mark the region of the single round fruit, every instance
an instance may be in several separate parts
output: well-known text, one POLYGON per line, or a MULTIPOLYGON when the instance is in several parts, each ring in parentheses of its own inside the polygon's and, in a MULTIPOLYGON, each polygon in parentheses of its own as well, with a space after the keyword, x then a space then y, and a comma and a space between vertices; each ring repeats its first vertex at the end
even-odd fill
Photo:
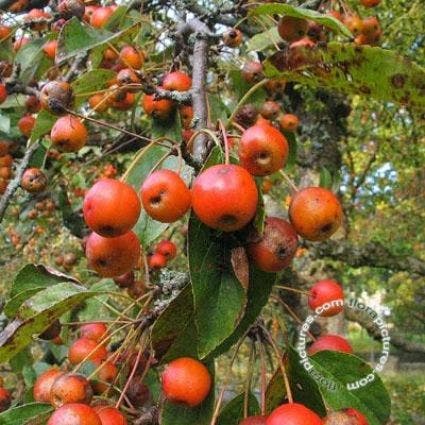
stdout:
POLYGON ((94 323, 87 323, 81 326, 79 330, 80 331, 80 335, 81 337, 90 339, 97 342, 101 342, 103 340, 107 333, 107 327, 104 323, 100 322, 96 322, 94 323))
POLYGON ((59 320, 57 319, 42 333, 39 336, 40 339, 48 341, 51 340, 55 339, 56 337, 60 335, 61 329, 61 324, 59 320))
POLYGON ((346 339, 338 335, 329 334, 320 337, 309 347, 308 352, 309 355, 313 355, 318 352, 326 350, 333 351, 348 353, 352 353, 353 349, 346 339))
POLYGON ((101 364, 101 368, 98 370, 91 383, 93 390, 95 394, 101 394, 108 390, 110 386, 115 380, 118 374, 118 369, 115 364, 110 361, 106 361, 101 364))
POLYGON ((188 357, 184 357, 175 360, 168 364, 162 374, 162 387, 165 397, 172 402, 185 404, 190 407, 194 407, 202 403, 208 395, 211 389, 212 381, 211 376, 206 366, 197 360, 188 357))
POLYGON ((38 193, 42 191, 47 187, 48 181, 46 176, 43 171, 38 168, 27 168, 24 173, 21 180, 21 187, 25 190, 30 193, 38 193))
POLYGON ((360 0, 362 5, 368 8, 371 8, 376 6, 380 4, 381 0, 360 0))
POLYGON ((289 150, 288 144, 286 138, 275 128, 271 125, 263 123, 259 123, 247 129, 243 134, 240 140, 238 149, 240 165, 248 170, 252 175, 261 176, 269 175, 277 171, 283 167, 287 158, 289 150))
POLYGON ((11 395, 9 391, 3 387, 0 387, 0 412, 2 412, 8 410, 11 405, 12 399, 11 395))
POLYGON ((166 90, 173 91, 189 91, 192 85, 192 81, 191 77, 184 72, 180 71, 175 71, 170 73, 165 76, 162 83, 162 87, 166 90))
POLYGON ((237 123, 244 127, 250 127, 254 125, 257 121, 258 117, 258 110, 256 106, 252 104, 246 104, 237 110, 237 111, 234 118, 237 123))
POLYGON ((140 69, 143 65, 145 58, 144 53, 140 51, 134 47, 129 45, 125 45, 121 50, 119 55, 119 59, 121 63, 130 68, 136 69, 140 69))
POLYGON ((265 222, 264 232, 262 236, 259 240, 248 245, 248 254, 259 269, 268 272, 277 272, 288 266, 291 262, 296 252, 298 244, 298 238, 296 232, 288 222, 282 219, 275 217, 268 217, 265 222))
POLYGON ((105 347, 97 342, 87 338, 82 337, 74 341, 69 348, 68 352, 68 356, 69 360, 72 364, 78 364, 84 361, 91 361, 96 364, 98 364, 107 358, 108 353, 105 347))
POLYGON ((270 415, 266 421, 266 425, 322 425, 322 421, 320 417, 314 412, 303 405, 296 403, 287 403, 289 404, 284 404, 275 409, 270 415))
POLYGON ((61 0, 58 5, 57 10, 64 19, 68 20, 75 16, 79 19, 82 19, 85 13, 85 4, 83 0, 61 0))
POLYGON ((143 383, 140 376, 135 375, 130 383, 126 394, 130 402, 134 406, 139 407, 143 407, 151 398, 151 394, 148 386, 143 383))
POLYGON ((166 266, 167 262, 167 258, 163 255, 158 253, 155 253, 148 257, 148 263, 149 269, 156 270, 160 269, 166 266))
POLYGON ((4 84, 0 84, 0 104, 4 102, 6 99, 8 95, 6 88, 4 84))
POLYGON ((55 59, 57 49, 58 41, 56 40, 50 40, 43 45, 42 49, 46 56, 51 59, 55 59))
POLYGON ((41 90, 39 98, 40 102, 42 108, 54 114, 63 114, 65 110, 71 108, 73 103, 73 92, 71 87, 69 83, 62 81, 52 81, 45 84, 41 90))
POLYGON ((317 282, 310 288, 308 299, 308 304, 311 309, 315 310, 321 307, 327 307, 328 302, 331 308, 325 308, 319 315, 323 317, 331 317, 343 311, 344 307, 343 308, 344 295, 343 290, 340 284, 334 280, 330 279, 325 279, 317 282), (336 305, 335 301, 342 301, 336 305))
POLYGON ((35 118, 31 115, 24 115, 18 122, 18 127, 20 131, 24 136, 29 137, 30 137, 35 124, 35 118))
POLYGON ((255 182, 253 178, 246 169, 237 165, 227 164, 213 166, 202 172, 195 180, 192 187, 192 207, 199 220, 209 227, 227 232, 239 230, 249 223, 255 215, 258 201, 258 192, 255 182))
POLYGON ((87 129, 80 119, 72 115, 66 115, 58 119, 53 126, 50 135, 53 146, 64 152, 76 152, 82 148, 86 144, 88 137, 87 129))
POLYGON ((240 422, 239 425, 266 425, 267 417, 268 416, 250 416, 252 417, 248 417, 240 422))
POLYGON ((280 105, 276 102, 270 100, 263 103, 260 109, 260 113, 264 118, 268 120, 272 120, 276 119, 279 114, 281 110, 281 109, 280 105))
POLYGON ((103 425, 99 417, 93 408, 84 404, 75 403, 71 403, 63 406, 56 410, 50 417, 46 425, 103 425))
POLYGON ((171 260, 171 259, 175 258, 176 254, 177 254, 177 250, 176 245, 171 241, 166 239, 161 241, 157 244, 155 248, 155 252, 162 255, 166 257, 167 260, 171 260))
POLYGON ((136 224, 141 212, 141 203, 136 191, 129 185, 123 182, 113 179, 105 178, 96 182, 90 189, 85 196, 83 204, 83 209, 84 219, 89 228, 98 234, 104 237, 114 237, 123 235, 132 229, 136 224))
POLYGON ((190 191, 180 176, 173 171, 164 169, 156 171, 148 176, 142 185, 140 194, 143 206, 147 214, 154 219, 161 222, 170 223, 174 222, 181 218, 189 209, 191 205, 191 195, 190 191))
POLYGON ((118 276, 113 279, 116 285, 122 288, 126 288, 130 287, 134 284, 135 280, 135 276, 133 271, 131 271, 118 276))
POLYGON ((299 125, 299 119, 296 115, 292 114, 283 114, 279 119, 279 123, 280 127, 283 131, 294 132, 295 132, 299 125))
POLYGON ((59 408, 65 404, 74 403, 90 404, 93 395, 93 391, 89 382, 83 375, 68 373, 60 375, 56 378, 51 387, 50 396, 50 402, 55 408, 59 408))
POLYGON ((243 79, 247 82, 251 84, 256 83, 260 81, 264 78, 263 67, 264 66, 260 63, 262 62, 254 61, 249 61, 244 64, 241 72, 242 74, 243 79))
POLYGON ((42 403, 50 403, 50 393, 52 385, 59 376, 63 375, 62 371, 56 368, 52 368, 47 370, 37 377, 33 389, 33 396, 35 401, 42 403))
POLYGON ((112 238, 105 238, 93 232, 88 238, 86 244, 86 256, 90 267, 96 271, 100 275, 104 277, 112 277, 119 276, 134 269, 138 263, 141 251, 140 243, 135 233, 130 231, 120 236, 112 238))
POLYGON ((308 29, 308 21, 304 19, 288 16, 284 16, 279 20, 278 27, 278 31, 281 38, 287 42, 291 42, 296 41, 306 36, 308 29))
POLYGON ((243 37, 242 33, 239 29, 233 28, 224 33, 223 36, 223 43, 228 47, 234 48, 239 46, 242 42, 243 37))
POLYGON ((328 238, 337 231, 341 224, 343 214, 341 205, 334 193, 327 189, 320 187, 309 187, 300 190, 293 195, 289 208, 289 216, 291 223, 299 235, 309 240, 316 241, 321 241, 328 238))
POLYGON ((153 117, 154 119, 163 120, 167 120, 171 115, 174 110, 174 104, 171 100, 167 99, 155 99, 155 94, 149 95, 145 94, 143 98, 142 106, 146 114, 153 117))
POLYGON ((128 423, 125 417, 119 410, 114 407, 106 406, 96 406, 94 409, 98 415, 101 421, 102 425, 127 425, 128 423))
POLYGON ((112 15, 113 15, 114 11, 111 7, 107 6, 103 6, 105 7, 98 7, 92 11, 91 15, 90 16, 90 25, 96 28, 101 28, 105 26, 112 15))
POLYGON ((369 423, 366 417, 359 411, 353 408, 348 408, 343 411, 347 414, 347 415, 355 419, 356 421, 355 425, 369 425, 369 423))

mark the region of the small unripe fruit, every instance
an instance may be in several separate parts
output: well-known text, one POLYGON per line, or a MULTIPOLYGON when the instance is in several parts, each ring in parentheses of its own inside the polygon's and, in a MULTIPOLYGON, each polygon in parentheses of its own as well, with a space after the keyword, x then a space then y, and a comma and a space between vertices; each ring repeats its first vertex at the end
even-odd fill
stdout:
POLYGON ((77 256, 73 253, 66 253, 63 257, 63 264, 67 266, 71 267, 75 265, 77 261, 77 256))
POLYGON ((47 370, 37 377, 33 389, 33 396, 35 401, 42 403, 50 403, 51 398, 50 396, 51 388, 56 379, 64 373, 61 370, 54 368, 47 370))
POLYGON ((170 73, 165 76, 162 83, 162 87, 166 90, 173 91, 187 91, 191 89, 192 83, 192 79, 185 72, 179 71, 175 71, 170 73))
POLYGON ((170 223, 174 222, 181 218, 189 210, 191 203, 191 196, 190 191, 180 176, 174 172, 174 170, 157 170, 147 177, 142 186, 140 194, 143 206, 147 214, 154 219, 161 222, 170 223))
POLYGON ((288 144, 285 137, 279 131, 269 124, 260 123, 248 128, 243 134, 240 140, 238 149, 240 165, 248 170, 252 175, 261 176, 269 175, 281 169, 284 165, 289 151, 288 144))
POLYGON ((242 107, 238 109, 235 115, 235 121, 239 124, 244 127, 249 127, 253 126, 256 122, 258 117, 258 113, 259 113, 255 105, 251 104, 247 104, 242 106, 242 107))
POLYGON ((104 277, 112 277, 119 276, 134 269, 138 263, 141 251, 140 247, 140 243, 136 235, 132 232, 128 232, 123 235, 111 238, 105 238, 93 232, 87 239, 86 248, 86 256, 90 267, 96 271, 100 275, 104 277))
POLYGON ((169 240, 162 240, 157 244, 155 248, 155 252, 164 256, 169 260, 170 260, 176 257, 177 251, 176 245, 171 241, 169 240))
POLYGON ((93 361, 96 365, 106 359, 108 353, 105 347, 97 342, 87 338, 82 337, 74 341, 70 347, 69 346, 68 355, 69 361, 73 364, 78 364, 84 361, 93 361))
POLYGON ((272 120, 276 119, 281 110, 280 106, 277 102, 269 100, 263 103, 260 109, 260 113, 264 118, 268 120, 272 120))
POLYGON ((280 37, 286 41, 291 42, 296 41, 302 38, 307 34, 308 28, 308 21, 304 19, 289 16, 285 16, 280 19, 278 26, 278 30, 280 37))
POLYGON ((80 119, 72 115, 66 115, 58 119, 53 126, 50 135, 53 146, 62 151, 67 152, 76 152, 82 148, 86 144, 88 137, 87 129, 80 119))
POLYGON ((162 268, 166 266, 167 262, 167 258, 163 255, 158 253, 155 253, 148 257, 148 265, 150 269, 157 270, 162 268))
POLYGON ((255 215, 258 199, 258 192, 254 179, 245 168, 235 165, 230 164, 226 165, 223 164, 210 167, 197 176, 193 184, 192 189, 192 204, 193 210, 197 217, 206 225, 211 228, 228 232, 240 230, 252 220, 255 215), (236 198, 239 202, 234 202, 236 198))
MULTIPOLYGON (((311 309, 314 310, 327 304, 339 300, 343 302, 344 298, 343 290, 339 283, 334 280, 330 279, 325 279, 317 282, 313 285, 309 292, 308 300, 308 304, 311 309)), ((343 305, 333 305, 333 306, 323 311, 319 316, 326 317, 330 317, 335 315, 343 311, 343 305)))
POLYGON ((190 407, 194 407, 202 403, 206 398, 211 390, 212 382, 211 376, 207 368, 199 361, 191 358, 185 357, 174 360, 168 364, 162 374, 162 387, 164 394, 169 401, 184 404, 190 407))
POLYGON ((322 425, 322 421, 320 417, 314 412, 303 405, 296 403, 287 403, 289 404, 284 404, 275 409, 270 415, 266 421, 266 425, 322 425))
POLYGON ((18 127, 22 134, 27 137, 30 137, 35 124, 35 118, 31 115, 24 115, 18 122, 18 127))
POLYGON ((44 190, 47 186, 48 181, 46 176, 43 171, 38 168, 29 168, 25 170, 25 171, 22 177, 21 183, 21 187, 25 190, 30 193, 38 193, 44 190))
POLYGON ((54 114, 63 114, 65 110, 71 108, 73 103, 73 92, 71 87, 69 83, 62 81, 51 81, 44 85, 40 93, 40 103, 42 108, 54 114))
POLYGON ((234 48, 239 46, 242 42, 242 32, 238 29, 233 28, 227 31, 223 34, 223 43, 228 47, 234 48))
POLYGON ((43 51, 47 57, 51 59, 55 59, 57 48, 58 43, 57 40, 50 40, 43 45, 43 51))
POLYGON ((98 415, 101 421, 102 425, 127 425, 128 423, 125 417, 119 410, 114 407, 106 406, 96 406, 94 409, 98 415))
POLYGON ((122 235, 131 230, 137 222, 141 211, 141 204, 136 191, 129 185, 123 182, 117 180, 104 178, 98 181, 92 186, 85 196, 83 204, 83 208, 84 220, 91 230, 104 237, 114 237, 122 235))
POLYGON ((279 119, 279 124, 281 128, 283 131, 294 132, 298 128, 299 124, 299 119, 296 115, 292 114, 283 114, 279 119))
POLYGON ((296 233, 290 224, 286 221, 282 219, 274 217, 268 217, 265 222, 264 233, 258 242, 248 244, 248 253, 256 266, 260 269, 267 272, 277 272, 288 266, 292 260, 296 252, 298 243, 298 238, 296 233))
POLYGON ((353 350, 351 346, 346 339, 338 335, 329 334, 320 337, 309 347, 308 352, 309 355, 313 355, 318 352, 326 350, 332 351, 336 351, 340 352, 349 353, 349 354, 353 352, 353 350))
POLYGON ((107 327, 104 323, 98 322, 96 323, 88 323, 81 326, 79 330, 80 331, 80 335, 81 337, 90 339, 96 342, 100 342, 103 340, 107 333, 107 327))
POLYGON ((320 187, 310 187, 297 191, 293 196, 289 208, 289 215, 291 223, 297 232, 299 234, 306 239, 314 241, 321 241, 328 238, 337 231, 341 224, 342 220, 342 208, 338 199, 330 190, 320 187))
POLYGON ((56 410, 50 417, 46 425, 103 425, 99 417, 92 407, 83 404, 75 403, 71 403, 63 406, 56 410))
POLYGON ((58 376, 51 386, 50 397, 50 402, 55 408, 59 408, 65 404, 74 403, 90 404, 93 394, 91 386, 88 380, 83 375, 68 373, 58 376))
POLYGON ((150 392, 149 387, 142 382, 138 376, 134 376, 128 388, 127 396, 132 405, 138 407, 142 407, 150 400, 151 396, 150 392))

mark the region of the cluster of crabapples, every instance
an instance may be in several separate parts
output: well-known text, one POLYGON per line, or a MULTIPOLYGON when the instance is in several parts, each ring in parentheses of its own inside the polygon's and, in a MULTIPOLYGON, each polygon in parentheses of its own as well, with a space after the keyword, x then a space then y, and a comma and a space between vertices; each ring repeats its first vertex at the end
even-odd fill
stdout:
POLYGON ((10 150, 13 145, 9 142, 1 139, 0 144, 0 194, 4 193, 12 176, 13 170, 12 165, 13 167, 13 158, 10 150))

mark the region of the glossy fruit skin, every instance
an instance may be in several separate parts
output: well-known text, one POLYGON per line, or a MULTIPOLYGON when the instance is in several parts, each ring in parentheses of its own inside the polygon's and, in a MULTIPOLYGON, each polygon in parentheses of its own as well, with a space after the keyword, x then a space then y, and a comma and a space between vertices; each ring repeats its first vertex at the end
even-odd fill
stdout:
POLYGON ((58 119, 53 126, 50 135, 53 146, 64 152, 76 152, 82 148, 86 144, 88 137, 87 129, 80 119, 72 115, 66 115, 58 119))
POLYGON ((167 120, 171 115, 174 110, 174 105, 172 101, 168 99, 155 99, 155 95, 147 95, 147 94, 143 96, 142 106, 146 114, 156 119, 161 120, 167 120))
POLYGON ((4 102, 6 99, 8 95, 5 85, 1 84, 0 85, 0 104, 4 102))
POLYGON ((96 271, 100 275, 104 277, 116 277, 134 269, 138 263, 141 251, 140 243, 134 232, 128 232, 123 235, 112 238, 105 238, 93 232, 87 239, 86 248, 86 256, 90 267, 96 271))
POLYGON ((308 21, 304 19, 297 18, 289 16, 285 16, 280 19, 278 26, 278 31, 281 38, 288 42, 296 41, 302 38, 307 34, 308 28, 308 21))
POLYGON ((175 360, 169 363, 162 374, 162 386, 163 392, 167 399, 172 402, 184 404, 190 407, 194 407, 202 403, 208 395, 211 389, 212 381, 211 376, 207 368, 200 361, 187 357, 183 357, 175 360))
POLYGON ((336 351, 340 352, 349 353, 349 354, 353 352, 353 350, 351 346, 346 339, 338 335, 329 334, 320 337, 309 347, 308 352, 309 355, 313 355, 318 352, 326 350, 332 351, 336 351))
POLYGON ((87 405, 78 403, 71 403, 63 406, 56 410, 50 417, 46 425, 102 425, 101 421, 94 409, 87 405))
POLYGON ((52 386, 54 382, 59 376, 63 375, 62 371, 56 368, 52 368, 47 370, 37 377, 33 389, 33 394, 34 400, 43 403, 50 403, 50 391, 52 386))
POLYGON ((118 276, 113 279, 116 285, 122 288, 126 288, 130 287, 134 284, 135 280, 135 276, 133 271, 131 271, 118 276))
POLYGON ((114 363, 110 361, 106 361, 102 363, 102 366, 96 374, 93 381, 91 383, 93 390, 95 394, 101 394, 108 390, 110 386, 114 381, 118 374, 118 370, 114 363))
POLYGON ((180 71, 175 71, 166 75, 163 80, 162 85, 165 90, 174 91, 189 91, 192 85, 192 81, 191 77, 184 72, 180 71))
POLYGON ((12 400, 11 395, 9 391, 3 387, 0 387, 0 412, 2 412, 6 410, 11 406, 11 402, 12 400))
POLYGON ((89 323, 82 325, 79 329, 81 338, 82 337, 87 338, 92 340, 96 342, 100 342, 103 340, 107 333, 107 327, 104 323, 98 322, 94 322, 96 323, 89 323))
POLYGON ((132 46, 128 45, 122 48, 120 52, 119 57, 120 61, 127 67, 135 69, 140 69, 143 65, 145 59, 143 53, 132 46))
POLYGON ((40 103, 42 108, 54 114, 59 115, 63 114, 65 112, 64 108, 68 109, 72 107, 74 97, 73 96, 73 92, 70 84, 63 81, 50 81, 43 86, 40 93, 39 97, 40 103))
POLYGON ((279 124, 281 128, 283 131, 294 132, 298 128, 299 124, 299 119, 296 115, 292 114, 283 114, 279 119, 279 124))
POLYGON ((162 268, 166 266, 167 262, 167 258, 163 255, 159 253, 155 253, 148 257, 148 265, 150 269, 157 270, 162 268))
POLYGON ((81 337, 73 342, 69 348, 68 352, 68 356, 69 360, 72 364, 78 364, 84 361, 93 361, 93 363, 98 364, 107 358, 108 353, 105 347, 97 342, 87 338, 81 337))
POLYGON ((356 425, 369 425, 369 423, 366 417, 359 411, 353 408, 349 408, 344 410, 344 412, 349 416, 355 418, 357 422, 356 425))
POLYGON ((44 190, 47 186, 48 181, 46 176, 43 171, 38 168, 27 168, 24 173, 21 180, 21 187, 25 190, 30 193, 38 193, 44 190))
POLYGON ((249 256, 260 270, 267 272, 277 272, 288 266, 291 262, 296 252, 298 244, 298 238, 296 232, 288 222, 282 219, 275 217, 268 217, 265 222, 264 232, 261 238, 258 242, 250 243, 247 248, 249 256))
POLYGON ((110 18, 114 12, 112 8, 108 6, 103 6, 105 7, 97 7, 92 13, 90 17, 90 25, 96 28, 101 28, 105 26, 110 18))
POLYGON ((284 404, 275 409, 269 416, 265 425, 322 425, 322 421, 320 417, 314 412, 302 405, 297 403, 293 403, 289 404, 284 404))
POLYGON ((226 165, 223 164, 210 167, 197 176, 192 186, 192 204, 193 210, 197 217, 206 225, 214 229, 230 232, 242 229, 246 225, 252 220, 255 215, 258 201, 258 192, 254 179, 245 168, 235 165, 230 164, 226 165))
MULTIPOLYGON (((327 303, 338 300, 344 300, 344 295, 342 287, 339 283, 332 279, 325 279, 317 282, 312 286, 309 292, 308 300, 308 304, 311 310, 315 310, 320 307, 327 303)), ((344 306, 339 306, 335 305, 328 309, 327 309, 320 314, 321 317, 331 317, 343 311, 344 306)))
POLYGON ((257 83, 258 82, 264 78, 263 69, 263 67, 261 63, 257 61, 249 61, 244 64, 241 72, 243 79, 247 82, 251 84, 257 83))
POLYGON ((25 115, 18 121, 18 125, 19 129, 24 136, 29 137, 31 136, 31 133, 33 128, 35 124, 35 118, 31 115, 25 115))
POLYGON ((114 237, 122 235, 131 230, 136 224, 141 212, 141 203, 136 191, 130 185, 115 179, 104 178, 96 182, 89 190, 85 196, 83 203, 83 211, 84 219, 89 228, 98 234, 104 237, 114 237))
POLYGON ((173 171, 164 169, 156 171, 149 175, 145 180, 141 188, 140 194, 143 207, 149 216, 158 221, 166 223, 171 223, 176 221, 182 217, 189 209, 191 205, 191 195, 190 191, 181 177, 173 171))
POLYGON ((176 245, 171 241, 169 240, 162 240, 157 244, 155 248, 155 252, 160 254, 164 256, 169 260, 170 260, 176 257, 177 251, 176 245))
POLYGON ((90 404, 93 395, 93 391, 89 382, 83 375, 69 373, 60 375, 56 378, 51 387, 50 396, 50 403, 56 408, 58 408, 65 404, 74 403, 90 404))
POLYGON ((249 173, 258 176, 263 176, 272 174, 283 167, 287 158, 289 150, 288 144, 286 138, 277 129, 270 125, 262 123, 248 128, 243 134, 240 140, 238 149, 240 165, 248 170, 249 173))
POLYGON ((128 423, 125 417, 119 410, 114 407, 106 406, 96 406, 94 409, 98 415, 101 421, 102 425, 127 425, 128 423))
POLYGON ((268 416, 250 416, 252 417, 248 417, 240 422, 239 425, 266 425, 267 417, 268 416))
POLYGON ((289 208, 289 216, 291 223, 299 235, 308 240, 317 241, 321 241, 328 238, 337 231, 341 224, 343 214, 341 205, 334 193, 327 189, 319 187, 309 187, 300 190, 293 195, 289 208))
POLYGON ((239 46, 242 42, 243 37, 242 33, 239 29, 233 28, 224 33, 223 36, 223 43, 228 47, 234 48, 239 46))

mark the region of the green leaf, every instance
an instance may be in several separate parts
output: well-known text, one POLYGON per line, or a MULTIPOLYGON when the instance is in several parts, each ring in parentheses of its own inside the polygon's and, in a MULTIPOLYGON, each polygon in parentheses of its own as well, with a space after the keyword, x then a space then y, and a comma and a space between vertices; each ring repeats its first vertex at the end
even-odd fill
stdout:
POLYGON ((329 170, 325 167, 321 167, 320 176, 319 186, 325 188, 329 189, 332 187, 333 179, 331 174, 329 170))
POLYGON ((0 131, 6 134, 8 134, 10 131, 11 121, 9 117, 5 115, 0 114, 0 131))
POLYGON ((254 35, 247 43, 247 51, 263 51, 275 44, 283 42, 278 33, 277 27, 275 26, 261 33, 254 35))
POLYGON ((77 98, 80 103, 85 99, 89 97, 92 93, 103 89, 107 87, 109 82, 116 74, 114 71, 106 69, 94 69, 85 73, 75 80, 72 84, 73 91, 77 98))
POLYGON ((171 117, 167 120, 152 119, 152 138, 155 139, 163 138, 167 138, 175 142, 181 141, 182 135, 182 131, 180 115, 177 113, 173 113, 171 117))
POLYGON ((331 16, 322 14, 314 10, 297 7, 288 4, 278 3, 270 3, 259 6, 249 13, 254 16, 280 14, 300 18, 308 19, 326 27, 338 33, 340 33, 348 37, 352 38, 352 35, 348 28, 337 19, 331 16))
POLYGON ((26 425, 29 421, 50 412, 54 409, 50 405, 46 404, 35 403, 31 403, 21 406, 12 408, 4 412, 0 413, 0 425, 26 425))
MULTIPOLYGON (((192 408, 166 401, 161 413, 161 425, 210 425, 214 407, 214 386, 213 384, 209 395, 203 403, 196 407, 192 408)), ((214 364, 212 363, 207 366, 213 378, 214 375, 214 364)))
POLYGON ((40 64, 44 56, 42 49, 42 47, 46 41, 46 38, 35 38, 29 43, 23 46, 18 52, 15 59, 15 65, 20 67, 19 79, 24 85, 28 84, 35 75, 40 64))
MULTIPOLYGON (((241 99, 252 86, 244 80, 240 71, 241 70, 232 70, 228 73, 230 78, 232 87, 237 101, 241 99)), ((261 88, 252 93, 247 102, 254 104, 258 106, 262 104, 267 98, 267 94, 265 90, 261 88)))
MULTIPOLYGON (((238 425, 244 417, 244 404, 245 394, 243 393, 237 396, 225 405, 220 414, 217 421, 217 425, 238 425)), ((248 398, 248 416, 260 415, 260 409, 258 401, 255 396, 251 393, 249 393, 248 398)))
POLYGON ((19 310, 17 319, 8 324, 6 328, 0 333, 0 362, 5 362, 21 351, 32 342, 32 335, 39 334, 48 328, 54 320, 58 319, 65 313, 89 298, 100 294, 103 292, 88 290, 81 286, 68 282, 63 282, 38 292, 24 303, 19 310))
POLYGON ((256 179, 256 183, 259 196, 258 197, 257 209, 255 218, 254 219, 254 225, 257 231, 261 234, 263 233, 265 224, 266 214, 264 201, 262 187, 262 182, 260 179, 256 179))
POLYGON ((197 330, 194 322, 193 301, 190 285, 187 285, 170 303, 157 319, 151 330, 151 342, 155 352, 156 358, 163 362, 167 362, 179 357, 187 356, 192 357, 197 357, 197 330))
POLYGON ((282 78, 315 87, 325 87, 337 90, 347 94, 365 95, 380 100, 391 101, 418 108, 425 108, 425 98, 422 93, 425 86, 425 68, 394 52, 377 47, 365 46, 359 46, 354 44, 333 42, 328 44, 326 49, 308 49, 305 53, 308 66, 291 70, 286 69, 284 53, 279 52, 264 62, 265 75, 269 78, 282 78))
POLYGON ((296 165, 297 153, 297 140, 295 134, 292 132, 288 132, 284 134, 286 139, 287 139, 289 150, 287 161, 285 167, 287 171, 291 170, 296 165))
POLYGON ((43 110, 38 113, 35 123, 34 127, 31 134, 31 141, 35 141, 46 134, 50 132, 51 129, 55 123, 58 118, 52 114, 45 110, 43 110))

